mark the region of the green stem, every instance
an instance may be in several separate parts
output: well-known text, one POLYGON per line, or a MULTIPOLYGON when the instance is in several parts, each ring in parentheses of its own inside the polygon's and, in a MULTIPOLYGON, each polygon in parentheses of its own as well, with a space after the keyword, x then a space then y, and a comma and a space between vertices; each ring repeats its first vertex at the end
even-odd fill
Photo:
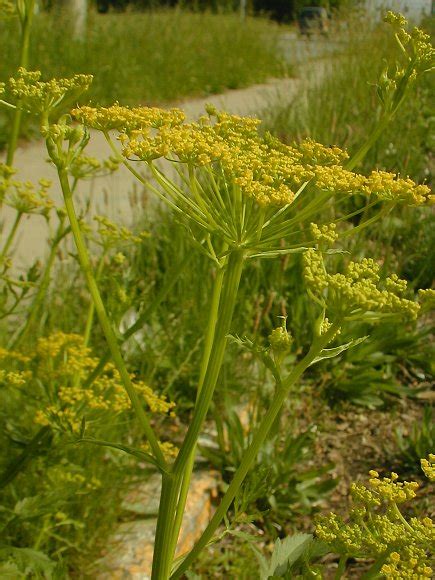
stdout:
POLYGON ((391 119, 392 115, 390 114, 385 114, 384 116, 375 127, 372 132, 366 140, 358 150, 348 161, 344 166, 346 170, 352 171, 357 165, 363 161, 367 154, 370 150, 375 144, 383 132, 388 125, 391 119))
POLYGON ((39 430, 30 442, 26 446, 18 458, 11 462, 0 477, 0 490, 14 480, 17 475, 22 471, 29 461, 33 459, 38 454, 38 450, 51 441, 53 434, 50 426, 43 426, 39 430))
POLYGON ((6 257, 10 247, 12 244, 14 239, 23 214, 22 212, 17 212, 17 215, 12 226, 0 255, 0 265, 6 257))
MULTIPOLYGON (((209 315, 205 338, 203 354, 201 362, 199 378, 197 390, 197 402, 200 395, 203 385, 213 346, 213 342, 217 323, 224 276, 224 269, 222 266, 217 272, 213 287, 213 293, 209 311, 209 315)), ((186 465, 185 469, 183 473, 181 486, 179 494, 169 550, 172 557, 174 557, 180 531, 192 475, 195 459, 196 445, 186 465)), ((227 250, 226 244, 223 251, 227 250)))
POLYGON ((348 561, 348 556, 345 554, 340 557, 340 558, 337 570, 334 579, 336 580, 340 580, 342 577, 346 569, 347 559, 348 561))
POLYGON ((210 405, 222 364, 238 291, 244 260, 243 252, 236 250, 230 253, 223 275, 222 288, 220 292, 220 306, 216 319, 216 323, 209 323, 215 328, 213 340, 211 346, 206 346, 205 353, 209 352, 209 360, 204 375, 202 387, 198 395, 197 401, 191 423, 174 465, 171 477, 163 479, 162 493, 157 526, 152 576, 152 580, 167 580, 170 575, 174 555, 172 551, 174 547, 173 531, 176 523, 181 523, 182 513, 181 506, 187 494, 188 482, 184 479, 190 477, 197 440, 210 405), (180 502, 180 508, 177 515, 177 506, 180 502), (184 495, 179 495, 181 489, 184 495))
POLYGON ((393 509, 397 517, 404 526, 410 533, 414 533, 414 530, 407 520, 406 520, 398 507, 396 503, 393 504, 393 509))
MULTIPOLYGON (((23 19, 21 22, 21 45, 19 67, 28 68, 30 36, 34 10, 35 0, 28 0, 28 4, 26 1, 25 14, 23 19)), ((22 110, 19 102, 18 102, 14 112, 11 131, 8 141, 7 152, 6 165, 12 166, 17 145, 20 130, 22 115, 22 110)))
POLYGON ((71 228, 78 254, 79 262, 87 283, 90 294, 95 305, 95 310, 106 339, 113 361, 119 373, 125 389, 156 459, 162 470, 166 470, 167 465, 156 436, 129 375, 121 353, 116 335, 108 316, 93 274, 91 263, 76 214, 66 168, 58 167, 59 178, 64 198, 66 211, 70 222, 71 228))
POLYGON ((259 450, 266 438, 279 412, 290 389, 319 354, 322 349, 326 346, 338 329, 338 325, 333 325, 325 334, 315 340, 306 356, 300 361, 289 375, 285 378, 277 391, 270 407, 260 424, 246 452, 240 465, 236 471, 232 480, 218 508, 206 529, 196 544, 170 578, 174 580, 181 577, 191 564, 212 539, 215 531, 225 516, 248 472, 255 460, 259 450))
MULTIPOLYGON (((95 312, 95 305, 92 299, 89 305, 87 319, 83 339, 84 346, 87 347, 89 343, 90 339, 91 332, 93 324, 95 312)), ((98 265, 96 273, 95 278, 97 285, 100 280, 104 265, 105 261, 105 252, 103 252, 98 265)))
POLYGON ((174 465, 174 472, 181 473, 187 463, 189 455, 195 446, 204 421, 209 408, 222 364, 235 305, 245 256, 242 251, 234 250, 229 255, 225 273, 225 281, 222 292, 221 301, 222 306, 220 310, 209 364, 204 379, 204 383, 196 405, 191 423, 174 465))

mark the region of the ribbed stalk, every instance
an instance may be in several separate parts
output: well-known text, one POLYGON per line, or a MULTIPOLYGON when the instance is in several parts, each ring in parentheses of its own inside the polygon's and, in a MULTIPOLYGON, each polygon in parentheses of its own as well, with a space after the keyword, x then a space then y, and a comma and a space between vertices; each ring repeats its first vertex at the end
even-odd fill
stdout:
POLYGON ((177 528, 181 523, 183 510, 176 508, 184 504, 187 494, 188 484, 193 466, 193 456, 199 435, 209 408, 222 364, 238 291, 244 258, 243 251, 232 251, 229 256, 225 270, 216 323, 208 326, 215 326, 214 337, 211 348, 209 347, 209 358, 202 386, 199 392, 192 420, 181 448, 170 475, 163 478, 162 487, 162 493, 157 526, 152 575, 152 580, 166 580, 170 577, 176 542, 173 538, 179 533, 177 528))
MULTIPOLYGON (((83 338, 83 343, 86 348, 89 344, 90 338, 94 320, 95 310, 95 305, 92 299, 89 305, 86 323, 83 338)), ((104 266, 105 262, 105 255, 104 251, 100 258, 97 269, 95 277, 96 283, 98 284, 100 280, 104 266)))
MULTIPOLYGON (((220 268, 217 272, 213 287, 212 298, 209 311, 209 315, 205 337, 203 354, 201 363, 197 391, 196 402, 199 399, 203 386, 212 350, 216 327, 218 319, 220 302, 224 277, 224 268, 220 268)), ((175 555, 176 548, 181 527, 195 460, 196 446, 195 446, 185 467, 180 488, 175 517, 169 549, 173 559, 175 555)), ((226 251, 227 245, 222 250, 226 251)))

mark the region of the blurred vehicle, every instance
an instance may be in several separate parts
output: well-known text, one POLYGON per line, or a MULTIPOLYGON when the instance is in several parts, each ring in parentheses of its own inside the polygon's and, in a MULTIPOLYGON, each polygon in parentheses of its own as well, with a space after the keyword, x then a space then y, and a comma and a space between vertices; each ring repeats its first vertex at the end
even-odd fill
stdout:
POLYGON ((309 38, 313 34, 322 34, 327 36, 329 31, 329 22, 327 10, 322 7, 303 7, 299 13, 298 18, 298 22, 300 33, 301 35, 305 35, 309 38))

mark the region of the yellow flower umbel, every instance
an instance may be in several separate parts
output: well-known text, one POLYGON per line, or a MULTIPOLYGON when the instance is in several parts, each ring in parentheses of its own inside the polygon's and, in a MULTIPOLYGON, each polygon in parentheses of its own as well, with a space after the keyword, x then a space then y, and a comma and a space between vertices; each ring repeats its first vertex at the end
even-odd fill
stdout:
POLYGON ((394 274, 382 281, 379 274, 380 266, 371 259, 365 258, 359 262, 349 261, 343 273, 330 274, 326 271, 323 257, 321 252, 311 249, 304 253, 304 275, 311 297, 328 313, 328 317, 334 322, 359 320, 376 321, 386 317, 399 316, 405 319, 414 320, 419 312, 419 305, 403 296, 406 291, 406 281, 400 279, 394 274))
POLYGON ((138 235, 135 234, 130 230, 124 226, 116 224, 104 216, 95 216, 94 220, 98 223, 98 233, 100 240, 100 244, 106 248, 113 247, 119 248, 125 244, 140 244, 145 238, 150 235, 146 232, 142 232, 138 235))
POLYGON ((7 166, 0 164, 0 201, 13 208, 20 214, 38 214, 47 217, 50 211, 54 207, 54 203, 49 197, 47 192, 51 185, 50 181, 42 178, 37 185, 29 181, 23 182, 12 177, 14 170, 7 166))
POLYGON ((285 145, 269 134, 262 135, 259 129, 260 121, 254 118, 231 115, 208 106, 207 113, 196 122, 185 122, 182 111, 151 108, 128 108, 117 105, 106 108, 82 107, 73 111, 72 115, 86 126, 103 131, 112 147, 117 152, 109 131, 116 130, 121 147, 118 155, 135 175, 144 181, 133 162, 140 161, 146 164, 151 171, 155 182, 144 182, 176 211, 182 213, 204 233, 220 239, 227 247, 242 249, 249 255, 276 250, 280 239, 285 238, 289 249, 302 246, 291 239, 300 223, 308 219, 325 206, 330 199, 343 200, 349 195, 360 194, 395 203, 421 204, 430 202, 430 188, 391 174, 376 172, 367 177, 346 170, 343 165, 348 155, 337 147, 327 147, 309 140, 296 145, 285 145), (172 164, 173 169, 162 168, 162 159, 172 164))
POLYGON ((413 70, 418 73, 430 71, 433 67, 435 56, 435 49, 431 46, 430 36, 422 30, 416 27, 410 30, 406 18, 400 14, 388 11, 385 16, 384 20, 390 24, 394 29, 396 38, 402 50, 404 57, 407 62, 408 66, 412 66, 413 70))
POLYGON ((419 579, 432 578, 432 569, 429 564, 428 552, 433 548, 435 537, 435 527, 431 519, 427 517, 420 520, 413 517, 407 520, 399 510, 398 505, 413 499, 419 486, 414 482, 399 482, 397 474, 392 473, 389 478, 381 478, 376 471, 372 471, 368 486, 354 483, 351 487, 351 494, 354 505, 350 512, 347 522, 335 514, 317 517, 316 535, 330 546, 333 551, 345 557, 375 559, 374 569, 381 571, 381 577, 389 579, 419 579))
MULTIPOLYGON (((57 332, 48 337, 38 339, 35 351, 31 356, 24 356, 19 353, 4 351, 0 352, 0 362, 9 360, 18 370, 4 370, 0 376, 0 382, 11 387, 19 388, 25 393, 29 388, 32 392, 32 399, 38 398, 41 407, 35 412, 35 422, 43 425, 51 425, 57 428, 76 431, 80 426, 82 418, 101 420, 109 414, 115 415, 128 411, 131 407, 129 399, 122 385, 118 371, 110 362, 104 367, 104 371, 88 386, 86 380, 99 363, 99 359, 94 357, 91 349, 84 346, 83 339, 80 335, 57 332)), ((132 375, 134 386, 140 397, 152 413, 169 414, 175 405, 157 394, 146 384, 132 375)))
POLYGON ((421 465, 422 469, 426 476, 430 481, 435 481, 435 454, 429 454, 428 459, 421 459, 421 465))
POLYGON ((6 86, 7 92, 14 104, 18 104, 19 107, 28 112, 37 115, 45 115, 50 116, 50 114, 61 107, 71 105, 78 97, 81 94, 88 89, 92 81, 92 75, 87 75, 77 74, 70 78, 54 79, 47 81, 41 81, 41 71, 29 71, 24 68, 19 68, 17 74, 16 78, 10 78, 6 86))

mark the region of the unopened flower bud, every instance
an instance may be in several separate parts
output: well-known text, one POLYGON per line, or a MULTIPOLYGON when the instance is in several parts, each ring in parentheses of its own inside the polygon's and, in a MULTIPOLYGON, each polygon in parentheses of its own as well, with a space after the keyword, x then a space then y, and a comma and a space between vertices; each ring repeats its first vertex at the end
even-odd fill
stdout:
POLYGON ((293 339, 292 337, 284 327, 280 327, 273 330, 269 337, 269 341, 271 346, 274 351, 279 352, 286 352, 290 350, 293 339))

